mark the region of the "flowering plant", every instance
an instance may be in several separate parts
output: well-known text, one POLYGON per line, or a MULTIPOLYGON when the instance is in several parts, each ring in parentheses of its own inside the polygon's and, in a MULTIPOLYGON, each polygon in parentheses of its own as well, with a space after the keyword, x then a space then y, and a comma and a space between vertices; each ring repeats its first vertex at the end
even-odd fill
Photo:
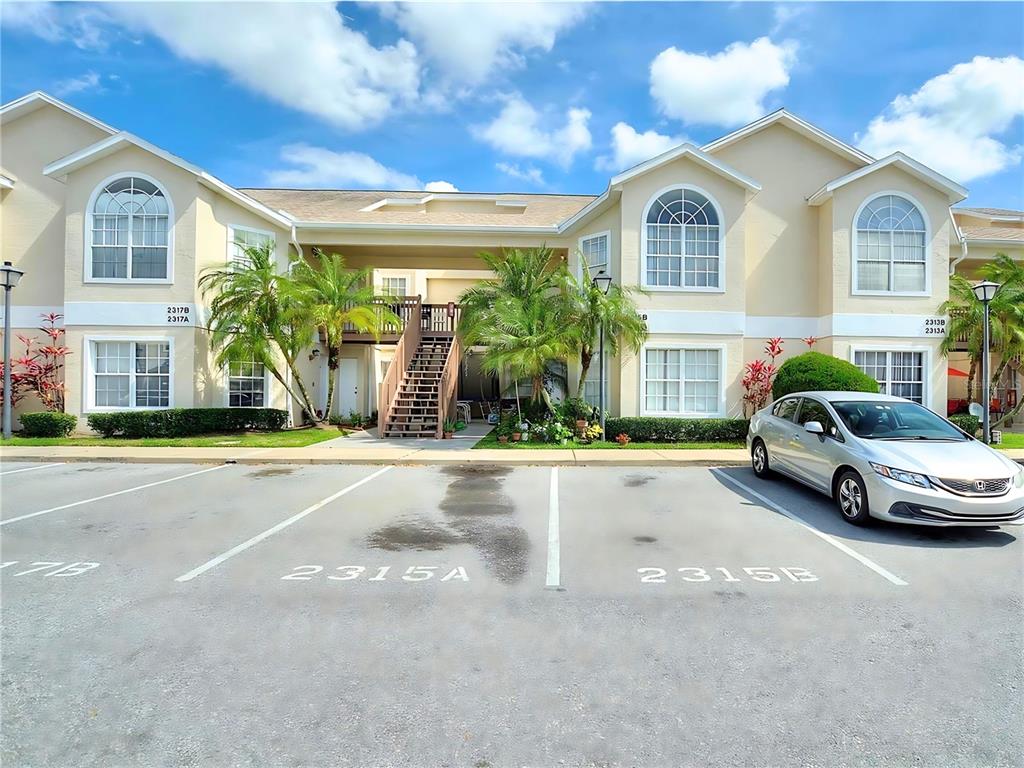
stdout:
MULTIPOLYGON (((64 316, 55 312, 41 315, 43 322, 39 329, 45 338, 41 343, 39 339, 19 334, 17 338, 24 346, 24 352, 21 356, 11 358, 11 401, 13 406, 30 394, 34 394, 47 411, 63 412, 65 403, 63 373, 65 357, 70 353, 70 349, 63 345, 64 329, 56 324, 64 316)), ((0 359, 0 383, 2 379, 4 362, 0 359)))
POLYGON ((756 360, 746 363, 744 367, 744 375, 741 381, 744 391, 743 399, 745 412, 748 416, 764 407, 771 397, 772 385, 778 370, 774 360, 783 353, 783 341, 781 337, 774 337, 767 340, 764 350, 768 360, 756 360))

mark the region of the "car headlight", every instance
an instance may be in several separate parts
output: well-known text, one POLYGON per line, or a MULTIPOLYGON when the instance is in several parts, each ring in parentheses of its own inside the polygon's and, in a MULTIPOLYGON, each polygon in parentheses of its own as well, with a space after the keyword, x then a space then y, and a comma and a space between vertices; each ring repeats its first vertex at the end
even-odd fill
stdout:
POLYGON ((871 466, 876 473, 882 476, 896 481, 914 485, 923 488, 929 488, 931 486, 927 478, 923 475, 893 468, 871 462, 871 466))
POLYGON ((1018 472, 1014 475, 1013 480, 1014 486, 1018 488, 1024 488, 1024 465, 1020 465, 1018 472))

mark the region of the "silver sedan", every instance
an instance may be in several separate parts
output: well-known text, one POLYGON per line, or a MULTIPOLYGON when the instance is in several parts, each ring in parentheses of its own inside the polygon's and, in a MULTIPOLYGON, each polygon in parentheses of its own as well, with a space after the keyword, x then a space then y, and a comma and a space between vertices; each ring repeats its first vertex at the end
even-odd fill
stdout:
POLYGON ((777 473, 790 477, 834 498, 845 521, 861 526, 873 518, 896 522, 938 526, 964 525, 989 526, 1021 523, 1024 518, 1024 467, 970 436, 945 419, 909 400, 883 395, 854 392, 805 392, 784 396, 753 416, 747 437, 754 472, 763 479, 777 473))

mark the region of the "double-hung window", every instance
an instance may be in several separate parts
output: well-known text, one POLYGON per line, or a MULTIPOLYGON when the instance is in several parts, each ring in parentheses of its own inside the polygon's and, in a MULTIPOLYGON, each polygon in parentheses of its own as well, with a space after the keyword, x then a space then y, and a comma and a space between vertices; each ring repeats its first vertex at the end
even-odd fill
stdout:
POLYGON ((670 349, 646 348, 644 355, 644 379, 643 384, 644 412, 651 414, 676 415, 715 415, 721 412, 721 351, 717 349, 670 349))
POLYGON ((228 367, 229 407, 265 407, 266 385, 265 369, 263 364, 252 361, 230 362, 228 367))
POLYGON ((169 407, 171 386, 170 361, 170 343, 166 341, 119 341, 93 341, 91 350, 94 384, 93 405, 98 408, 160 408, 169 407))
POLYGON ((231 235, 229 246, 229 262, 237 268, 251 267, 252 260, 248 250, 253 248, 268 249, 270 254, 273 254, 275 247, 275 237, 272 233, 241 227, 233 226, 230 231, 231 235))
POLYGON ((921 404, 925 403, 925 353, 920 351, 895 351, 860 350, 854 352, 854 362, 862 371, 876 380, 879 384, 881 393, 908 399, 921 404))
POLYGON ((609 249, 609 233, 606 232, 581 238, 580 244, 581 263, 586 265, 589 274, 584 275, 581 269, 580 276, 592 278, 603 272, 606 276, 611 276, 609 249))
POLYGON ((386 276, 381 278, 381 289, 384 295, 395 297, 403 297, 407 295, 407 277, 398 277, 386 276))
POLYGON ((888 293, 927 293, 927 280, 926 225, 922 213, 912 202, 898 195, 887 194, 876 197, 865 204, 857 219, 854 280, 855 292, 888 293))
POLYGON ((645 270, 644 285, 651 288, 672 288, 700 290, 716 290, 721 288, 721 250, 719 213, 709 199, 695 190, 680 188, 666 191, 650 204, 644 225, 645 270))
POLYGON ((170 246, 170 207, 166 195, 157 185, 146 179, 127 175, 105 184, 97 193, 90 212, 91 241, 89 247, 88 279, 102 281, 136 280, 165 281, 169 278, 170 246))

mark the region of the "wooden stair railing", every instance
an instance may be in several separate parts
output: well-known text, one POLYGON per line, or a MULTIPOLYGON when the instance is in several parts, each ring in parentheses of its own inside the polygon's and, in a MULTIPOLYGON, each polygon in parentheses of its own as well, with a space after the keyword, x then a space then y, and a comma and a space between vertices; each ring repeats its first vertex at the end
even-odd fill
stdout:
POLYGON ((443 427, 445 420, 457 418, 457 391, 459 367, 461 360, 461 346, 457 335, 455 335, 447 356, 438 387, 437 398, 437 410, 438 418, 436 430, 436 438, 441 439, 443 435, 443 427))
POLYGON ((395 349, 395 353, 381 383, 378 401, 378 436, 383 438, 397 390, 404 378, 410 362, 420 344, 422 334, 421 321, 421 305, 419 297, 415 297, 415 302, 405 301, 403 307, 409 315, 395 349))

